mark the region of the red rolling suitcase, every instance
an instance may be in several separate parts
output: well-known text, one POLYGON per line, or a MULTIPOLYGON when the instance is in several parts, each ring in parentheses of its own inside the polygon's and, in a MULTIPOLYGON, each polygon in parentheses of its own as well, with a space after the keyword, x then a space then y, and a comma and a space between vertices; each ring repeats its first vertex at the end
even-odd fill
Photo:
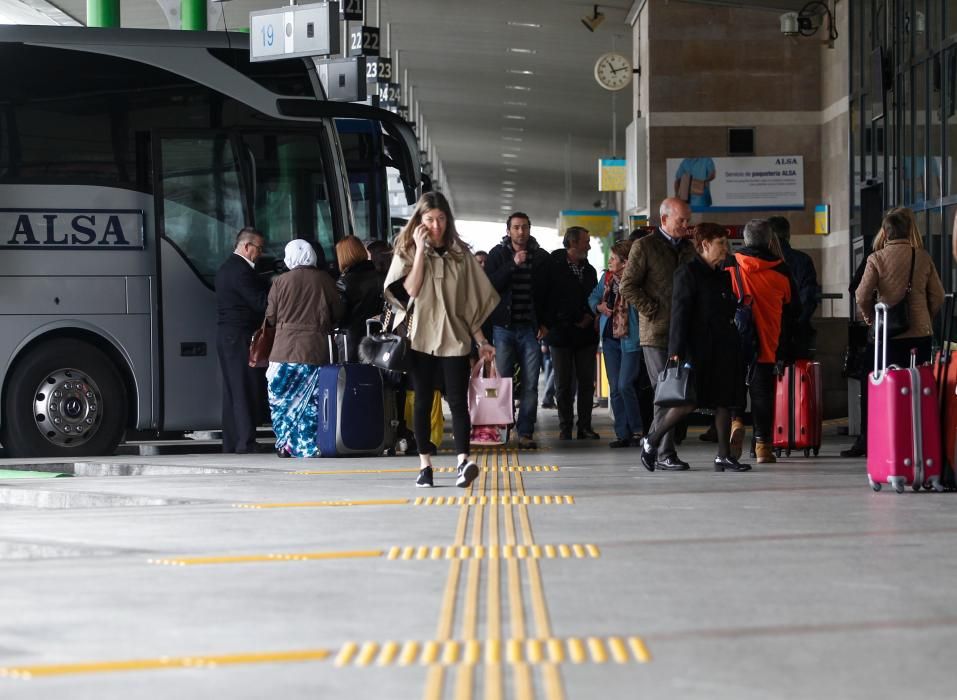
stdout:
POLYGON ((891 484, 899 494, 909 485, 916 491, 921 487, 942 491, 941 426, 934 371, 931 365, 916 366, 916 355, 912 353, 910 368, 887 367, 887 347, 886 304, 877 304, 875 311, 875 368, 868 380, 867 470, 869 483, 875 491, 879 491, 883 483, 891 484))
POLYGON ((954 294, 947 294, 943 308, 942 337, 942 349, 937 358, 937 386, 940 403, 940 410, 942 429, 944 465, 945 472, 943 478, 945 486, 950 489, 957 489, 957 482, 954 472, 957 467, 957 350, 953 350, 952 338, 954 309, 954 294))
POLYGON ((799 360, 793 365, 786 366, 782 375, 777 378, 774 410, 773 447, 779 457, 783 450, 788 457, 792 450, 803 450, 806 458, 813 452, 816 457, 820 449, 822 438, 823 388, 821 363, 805 360, 799 360))

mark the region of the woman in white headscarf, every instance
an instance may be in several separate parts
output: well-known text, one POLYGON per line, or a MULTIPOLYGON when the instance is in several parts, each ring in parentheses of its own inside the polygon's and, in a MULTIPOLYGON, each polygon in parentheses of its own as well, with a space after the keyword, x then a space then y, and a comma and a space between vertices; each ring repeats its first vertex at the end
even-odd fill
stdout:
POLYGON ((320 366, 329 363, 328 337, 345 311, 330 273, 316 268, 317 256, 309 242, 294 239, 286 245, 284 261, 289 270, 274 281, 269 293, 265 320, 277 329, 267 372, 269 399, 277 453, 281 457, 310 457, 318 454, 318 386, 320 366))

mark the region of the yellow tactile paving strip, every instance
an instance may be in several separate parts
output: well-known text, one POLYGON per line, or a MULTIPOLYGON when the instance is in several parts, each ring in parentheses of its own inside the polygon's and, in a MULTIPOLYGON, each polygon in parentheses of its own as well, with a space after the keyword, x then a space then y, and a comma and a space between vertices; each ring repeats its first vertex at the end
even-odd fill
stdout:
POLYGON ((537 665, 574 663, 647 663, 651 659, 643 641, 637 637, 570 638, 483 640, 471 639, 465 640, 427 641, 347 642, 333 660, 336 666, 410 666, 415 665, 434 666, 472 666, 480 664, 528 664, 537 665))
MULTIPOLYGON (((425 700, 447 697, 469 700, 476 694, 477 666, 482 665, 482 696, 494 700, 510 695, 523 700, 540 697, 550 700, 564 700, 565 694, 560 668, 562 664, 651 662, 651 656, 641 637, 553 637, 538 559, 595 559, 601 555, 595 544, 539 544, 534 541, 528 505, 574 505, 573 496, 530 496, 525 493, 523 473, 559 470, 554 466, 529 467, 518 464, 518 450, 499 449, 481 454, 482 468, 467 496, 434 498, 235 504, 237 508, 255 509, 371 505, 460 505, 453 544, 336 552, 300 552, 150 559, 150 563, 180 566, 211 564, 251 564, 382 557, 394 561, 448 561, 448 570, 435 638, 427 641, 348 641, 337 650, 315 649, 205 656, 191 656, 0 668, 0 676, 24 679, 75 674, 183 668, 211 668, 227 665, 316 661, 332 658, 336 666, 427 666, 425 700), (506 689, 505 666, 510 667, 512 688, 506 689), (484 619, 478 614, 483 596, 485 600, 484 619), (526 595, 530 604, 531 618, 526 619, 526 595), (459 633, 454 635, 457 614, 459 633)), ((340 470, 330 474, 357 474, 416 470, 340 470)))
MULTIPOLYGON (((405 473, 416 473, 420 470, 416 467, 409 468, 385 469, 362 469, 340 470, 306 470, 291 472, 296 475, 341 475, 364 474, 405 473)), ((498 467, 499 471, 544 472, 558 472, 560 468, 554 465, 530 465, 523 466, 498 467)), ((438 473, 451 473, 456 471, 457 467, 434 467, 433 472, 438 473)), ((490 467, 480 467, 484 471, 488 471, 490 467)))
POLYGON ((468 546, 394 546, 386 550, 373 550, 252 554, 186 557, 174 557, 148 560, 149 564, 178 566, 256 563, 276 563, 340 559, 385 557, 390 560, 428 560, 517 558, 580 559, 600 557, 600 550, 595 544, 522 545, 506 545, 493 548, 482 545, 468 546))

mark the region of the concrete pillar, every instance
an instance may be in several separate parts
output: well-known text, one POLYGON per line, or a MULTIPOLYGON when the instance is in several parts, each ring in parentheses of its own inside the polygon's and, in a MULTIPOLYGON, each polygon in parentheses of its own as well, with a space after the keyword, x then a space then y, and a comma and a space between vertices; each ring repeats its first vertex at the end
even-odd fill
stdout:
POLYGON ((115 28, 120 26, 120 0, 87 0, 87 27, 115 28))

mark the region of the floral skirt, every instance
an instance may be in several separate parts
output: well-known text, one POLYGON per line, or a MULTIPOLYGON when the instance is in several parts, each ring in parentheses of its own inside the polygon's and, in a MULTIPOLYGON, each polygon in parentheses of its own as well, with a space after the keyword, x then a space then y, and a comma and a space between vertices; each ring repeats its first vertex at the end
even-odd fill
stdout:
POLYGON ((319 381, 320 367, 316 365, 289 363, 270 363, 267 370, 268 396, 273 430, 276 437, 276 449, 284 451, 295 457, 310 457, 318 454, 319 400, 319 381))

